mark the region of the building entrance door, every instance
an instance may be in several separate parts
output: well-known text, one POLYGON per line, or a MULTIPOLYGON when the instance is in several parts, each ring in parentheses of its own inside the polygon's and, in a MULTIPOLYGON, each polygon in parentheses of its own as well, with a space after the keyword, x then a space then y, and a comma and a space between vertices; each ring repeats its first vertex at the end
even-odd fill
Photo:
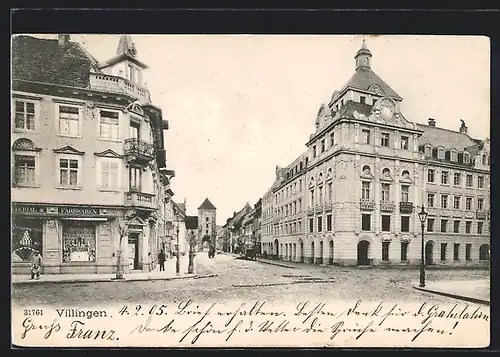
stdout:
POLYGON ((369 247, 370 243, 367 241, 363 240, 358 243, 357 254, 357 264, 360 265, 368 265, 370 264, 369 255, 369 247))
POLYGON ((139 239, 139 233, 131 232, 130 234, 129 232, 128 245, 128 255, 129 269, 132 270, 138 270, 139 268, 139 245, 138 247, 139 239))

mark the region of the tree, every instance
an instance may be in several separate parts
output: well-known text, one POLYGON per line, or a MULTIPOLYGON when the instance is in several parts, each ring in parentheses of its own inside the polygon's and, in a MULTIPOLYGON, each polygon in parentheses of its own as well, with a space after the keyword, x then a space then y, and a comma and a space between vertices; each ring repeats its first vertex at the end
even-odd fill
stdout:
POLYGON ((117 218, 113 221, 115 221, 116 228, 119 236, 119 244, 117 254, 117 264, 116 279, 123 279, 124 269, 123 270, 122 257, 122 248, 123 238, 128 236, 129 231, 128 230, 128 226, 126 222, 127 221, 121 221, 117 218))

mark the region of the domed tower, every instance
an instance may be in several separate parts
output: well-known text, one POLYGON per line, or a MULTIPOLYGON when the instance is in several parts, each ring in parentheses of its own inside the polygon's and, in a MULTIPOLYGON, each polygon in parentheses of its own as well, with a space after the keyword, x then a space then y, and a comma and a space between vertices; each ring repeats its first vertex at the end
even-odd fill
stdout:
POLYGON ((216 232, 216 208, 210 201, 207 197, 204 201, 198 208, 198 212, 199 240, 200 245, 202 245, 207 241, 209 245, 213 245, 215 248, 216 232))
POLYGON ((358 69, 361 67, 367 68, 371 68, 370 65, 370 60, 372 56, 371 51, 367 48, 366 43, 364 38, 362 44, 362 45, 354 57, 356 61, 356 69, 358 69))

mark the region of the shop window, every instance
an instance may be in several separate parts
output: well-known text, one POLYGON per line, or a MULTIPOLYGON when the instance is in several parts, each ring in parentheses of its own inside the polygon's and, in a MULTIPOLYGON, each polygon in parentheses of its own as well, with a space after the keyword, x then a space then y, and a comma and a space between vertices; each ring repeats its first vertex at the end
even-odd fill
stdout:
POLYGON ((43 254, 43 221, 39 219, 34 219, 22 217, 13 217, 12 224, 12 262, 29 262, 35 251, 37 251, 41 254, 43 254))
POLYGON ((95 223, 90 222, 72 221, 63 222, 62 228, 63 240, 63 262, 96 262, 96 234, 95 223))

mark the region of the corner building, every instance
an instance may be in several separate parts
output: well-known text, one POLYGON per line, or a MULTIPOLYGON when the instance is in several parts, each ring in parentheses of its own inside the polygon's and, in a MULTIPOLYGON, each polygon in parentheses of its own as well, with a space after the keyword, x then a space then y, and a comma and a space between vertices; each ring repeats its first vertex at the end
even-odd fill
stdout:
MULTIPOLYGON (((489 264, 489 142, 470 138, 464 121, 458 131, 438 128, 434 119, 430 119, 429 125, 416 124, 407 119, 402 112, 402 98, 379 77, 371 69, 372 55, 364 42, 355 56, 356 71, 340 91, 335 91, 328 105, 322 104, 317 113, 314 132, 306 144, 308 151, 295 161, 303 162, 304 173, 295 170, 295 162, 284 170, 284 176, 279 171, 272 189, 274 196, 274 235, 263 235, 263 249, 281 259, 329 265, 418 265, 421 260, 421 223, 417 215, 423 203, 429 213, 425 229, 425 264, 466 265, 476 266, 489 264), (297 213, 289 204, 295 201, 295 197, 304 199, 304 210, 297 213), (303 190, 293 191, 297 179, 305 181, 303 190), (293 221, 305 222, 297 225, 297 232, 293 227, 293 221)), ((272 206, 268 200, 264 200, 264 211, 272 206)))
POLYGON ((166 170, 166 153, 164 149, 164 130, 168 129, 168 123, 163 120, 161 109, 153 105, 143 75, 147 66, 139 60, 131 36, 121 35, 115 57, 100 64, 79 44, 71 41, 69 35, 59 35, 57 39, 44 39, 27 36, 15 36, 12 40, 12 156, 12 255, 13 273, 29 273, 29 257, 36 249, 43 255, 45 274, 87 273, 112 273, 116 271, 120 237, 125 272, 148 271, 154 268, 155 258, 165 233, 164 198, 172 170, 166 170))

